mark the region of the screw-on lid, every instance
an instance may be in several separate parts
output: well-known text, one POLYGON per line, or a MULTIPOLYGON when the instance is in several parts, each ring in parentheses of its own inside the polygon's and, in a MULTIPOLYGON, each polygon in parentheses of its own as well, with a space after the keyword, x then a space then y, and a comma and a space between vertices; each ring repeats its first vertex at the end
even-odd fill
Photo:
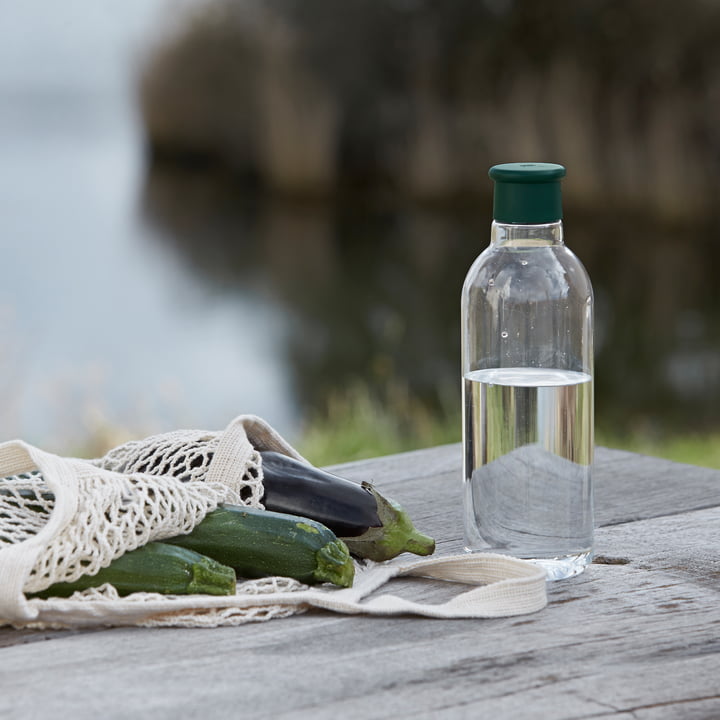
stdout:
POLYGON ((562 165, 547 163, 508 163, 494 166, 489 170, 489 176, 495 183, 493 216, 496 221, 509 224, 538 224, 555 222, 562 219, 561 180, 567 172, 562 165))

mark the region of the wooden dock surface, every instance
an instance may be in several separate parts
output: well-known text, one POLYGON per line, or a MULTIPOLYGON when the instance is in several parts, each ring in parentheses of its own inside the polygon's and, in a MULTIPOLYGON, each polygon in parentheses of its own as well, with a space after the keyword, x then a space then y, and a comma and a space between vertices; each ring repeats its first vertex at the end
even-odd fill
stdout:
MULTIPOLYGON (((36 718, 151 718, 158 720, 185 718, 369 719, 402 718, 553 718, 633 718, 639 720, 720 718, 720 472, 628 453, 599 448, 595 464, 596 560, 580 577, 548 585, 549 606, 539 612, 521 617, 486 620, 441 620, 413 617, 344 616, 318 610, 265 623, 214 629, 153 629, 131 628, 84 631, 22 631, 0 628, 0 718, 28 720, 36 718)), ((452 445, 339 466, 335 469, 349 478, 371 480, 407 507, 418 527, 437 538, 439 555, 462 551, 460 446, 452 445)), ((445 583, 407 579, 393 582, 392 592, 425 601, 444 600, 449 594, 445 583)))

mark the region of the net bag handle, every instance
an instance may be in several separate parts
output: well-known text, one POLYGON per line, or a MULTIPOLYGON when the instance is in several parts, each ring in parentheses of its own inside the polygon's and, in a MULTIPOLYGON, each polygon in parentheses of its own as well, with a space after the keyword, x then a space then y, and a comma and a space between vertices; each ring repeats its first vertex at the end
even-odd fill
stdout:
POLYGON ((47 544, 70 520, 76 511, 78 502, 78 480, 72 461, 46 452, 19 440, 13 440, 0 444, 0 477, 7 477, 37 470, 41 472, 48 487, 55 494, 55 505, 47 521, 37 533, 22 542, 3 546, 1 552, 2 581, 0 585, 0 618, 30 620, 37 616, 38 610, 28 603, 23 593, 23 588, 40 553, 47 544))

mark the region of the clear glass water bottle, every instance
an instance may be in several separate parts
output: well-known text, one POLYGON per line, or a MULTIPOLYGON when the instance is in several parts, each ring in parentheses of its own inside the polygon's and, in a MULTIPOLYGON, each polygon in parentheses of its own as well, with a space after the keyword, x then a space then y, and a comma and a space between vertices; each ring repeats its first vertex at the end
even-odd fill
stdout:
POLYGON ((465 280, 462 295, 462 341, 465 549, 505 553, 535 561, 546 569, 549 579, 566 578, 581 572, 593 557, 593 504, 591 470, 593 455, 593 296, 590 280, 581 262, 563 243, 561 184, 566 169, 560 165, 541 163, 512 163, 491 167, 489 174, 495 183, 491 244, 474 262, 465 280))

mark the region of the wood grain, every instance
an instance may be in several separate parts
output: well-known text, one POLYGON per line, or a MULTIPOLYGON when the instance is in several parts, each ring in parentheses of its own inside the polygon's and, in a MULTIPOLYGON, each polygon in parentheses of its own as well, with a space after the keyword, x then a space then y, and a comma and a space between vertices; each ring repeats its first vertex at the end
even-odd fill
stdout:
MULTIPOLYGON (((23 633, 2 629, 0 653, 1 718, 58 716, 161 719, 227 717, 300 719, 311 718, 573 718, 707 719, 720 717, 720 473, 617 451, 599 449, 596 462, 597 550, 600 559, 577 578, 549 585, 549 607, 525 617, 481 621, 351 617, 315 612, 262 624, 207 630, 112 629, 87 633, 23 633)), ((459 500, 460 458, 458 445, 342 466, 342 472, 357 479, 369 477, 408 507, 419 527, 437 533, 439 552, 455 552, 461 545, 459 500)), ((446 590, 440 583, 404 580, 390 589, 412 597, 439 598, 446 590)))
MULTIPOLYGON (((720 504, 720 471, 672 462, 628 452, 599 447, 596 452, 593 474, 595 494, 595 519, 597 527, 716 506, 720 504)), ((462 463, 461 445, 455 444, 403 454, 335 466, 331 470, 355 480, 371 480, 405 504, 417 504, 420 512, 423 504, 420 494, 434 493, 433 505, 450 514, 458 522, 462 521, 460 508, 462 463)), ((425 503, 425 509, 433 508, 425 503)))

